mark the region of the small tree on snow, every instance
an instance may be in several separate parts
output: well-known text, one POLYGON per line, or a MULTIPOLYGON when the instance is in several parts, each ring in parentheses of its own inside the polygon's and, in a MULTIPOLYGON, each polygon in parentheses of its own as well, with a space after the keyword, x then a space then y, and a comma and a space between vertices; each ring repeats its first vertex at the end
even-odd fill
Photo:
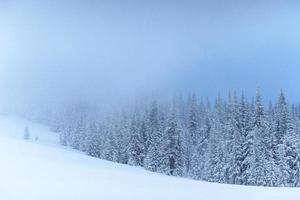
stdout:
POLYGON ((23 138, 26 140, 29 140, 30 139, 30 135, 29 128, 27 127, 25 127, 23 138))

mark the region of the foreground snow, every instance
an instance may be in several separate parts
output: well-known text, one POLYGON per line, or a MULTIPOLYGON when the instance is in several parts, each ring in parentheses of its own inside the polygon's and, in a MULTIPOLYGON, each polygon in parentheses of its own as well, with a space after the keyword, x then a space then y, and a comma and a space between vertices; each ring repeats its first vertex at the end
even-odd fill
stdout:
POLYGON ((54 133, 49 132, 47 127, 41 126, 16 117, 6 116, 0 116, 0 199, 7 200, 100 200, 117 200, 121 199, 158 200, 178 199, 199 200, 227 199, 231 200, 238 199, 270 199, 274 200, 279 199, 300 199, 300 189, 294 188, 276 188, 248 187, 210 183, 166 176, 149 172, 140 168, 117 164, 89 157, 79 152, 64 148, 58 145, 58 136, 54 133), (32 138, 39 137, 38 141, 31 140, 27 141, 22 139, 25 126, 29 127, 32 138))

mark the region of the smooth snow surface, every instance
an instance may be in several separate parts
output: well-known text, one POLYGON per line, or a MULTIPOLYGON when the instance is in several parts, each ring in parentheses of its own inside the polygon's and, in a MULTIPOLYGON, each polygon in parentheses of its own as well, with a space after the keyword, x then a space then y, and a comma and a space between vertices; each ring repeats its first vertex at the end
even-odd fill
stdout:
POLYGON ((79 152, 67 148, 61 147, 58 143, 58 136, 54 133, 48 131, 48 128, 19 118, 8 116, 0 116, 0 200, 111 200, 182 200, 236 200, 280 199, 285 200, 300 199, 300 189, 294 188, 272 188, 239 186, 210 183, 166 176, 149 172, 137 167, 132 167, 109 162, 89 157, 79 152), (26 126, 28 126, 31 134, 32 139, 28 141, 23 140, 23 133, 26 126), (40 137, 38 141, 33 141, 36 136, 40 137))

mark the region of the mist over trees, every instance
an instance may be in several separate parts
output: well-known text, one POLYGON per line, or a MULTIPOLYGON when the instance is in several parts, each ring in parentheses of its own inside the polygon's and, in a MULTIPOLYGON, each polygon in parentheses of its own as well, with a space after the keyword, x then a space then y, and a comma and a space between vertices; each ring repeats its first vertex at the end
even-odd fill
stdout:
POLYGON ((271 103, 267 106, 264 106, 261 94, 258 90, 256 95, 250 102, 244 95, 238 96, 234 93, 230 93, 225 101, 220 95, 213 103, 194 94, 186 98, 177 97, 168 102, 161 102, 155 99, 150 103, 146 102, 121 111, 102 116, 98 115, 94 108, 83 104, 73 104, 65 107, 51 117, 50 124, 53 131, 59 132, 61 144, 85 152, 87 155, 120 163, 143 167, 148 170, 174 176, 187 177, 214 182, 244 185, 300 187, 300 105, 289 105, 282 90, 275 104, 271 103))

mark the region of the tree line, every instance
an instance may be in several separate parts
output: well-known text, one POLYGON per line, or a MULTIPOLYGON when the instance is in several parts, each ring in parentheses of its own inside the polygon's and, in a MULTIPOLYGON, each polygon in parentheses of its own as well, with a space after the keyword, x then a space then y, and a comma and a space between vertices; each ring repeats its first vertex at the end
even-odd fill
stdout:
POLYGON ((51 126, 54 131, 59 132, 61 144, 75 148, 91 156, 115 162, 143 167, 148 170, 174 176, 186 177, 213 182, 246 185, 300 187, 300 104, 289 105, 282 90, 275 104, 271 103, 265 107, 259 90, 256 95, 250 102, 243 94, 238 97, 235 93, 229 93, 228 98, 224 99, 219 95, 213 103, 194 94, 184 98, 175 98, 168 102, 154 101, 130 108, 124 111, 108 114, 103 117, 98 117, 93 108, 83 104, 71 105, 64 108, 52 119, 51 126))

